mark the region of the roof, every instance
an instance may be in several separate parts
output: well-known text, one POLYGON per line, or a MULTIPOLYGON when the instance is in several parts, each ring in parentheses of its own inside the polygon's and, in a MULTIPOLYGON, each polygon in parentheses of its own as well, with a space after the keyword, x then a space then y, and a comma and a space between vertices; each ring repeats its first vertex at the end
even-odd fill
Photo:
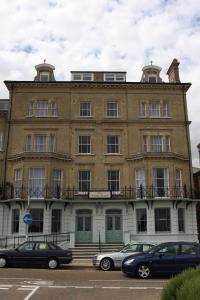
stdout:
POLYGON ((32 87, 30 88, 39 87, 44 87, 48 88, 49 86, 54 87, 61 87, 78 88, 76 87, 83 88, 137 88, 175 88, 182 89, 186 92, 190 87, 192 83, 159 82, 155 83, 143 82, 127 82, 123 81, 119 82, 105 81, 19 81, 5 80, 4 82, 9 91, 13 89, 13 87, 32 87))

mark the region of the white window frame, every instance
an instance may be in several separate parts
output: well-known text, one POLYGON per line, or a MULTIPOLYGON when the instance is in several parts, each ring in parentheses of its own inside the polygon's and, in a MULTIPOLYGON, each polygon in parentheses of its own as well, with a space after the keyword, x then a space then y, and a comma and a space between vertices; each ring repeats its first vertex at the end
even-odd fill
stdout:
POLYGON ((61 189, 60 190, 60 199, 62 195, 63 179, 63 171, 60 169, 53 169, 53 198, 56 198, 57 200, 57 191, 58 193, 57 188, 61 189))
POLYGON ((41 71, 40 74, 40 81, 49 81, 50 75, 48 71, 41 71))
POLYGON ((139 168, 141 169, 136 169, 135 172, 135 179, 136 183, 135 181, 136 189, 136 196, 137 198, 141 198, 141 187, 142 185, 143 197, 144 199, 146 196, 146 176, 145 169, 143 168, 139 168))
POLYGON ((120 136, 118 135, 108 135, 106 138, 106 153, 109 154, 113 155, 114 154, 120 154, 120 136), (109 151, 113 149, 114 149, 114 151, 109 151))
POLYGON ((32 199, 36 199, 34 198, 40 199, 44 199, 45 194, 46 176, 46 169, 42 167, 32 167, 30 168, 29 169, 29 189, 28 187, 29 193, 29 197, 32 199), (36 177, 33 176, 34 174, 35 176, 34 171, 41 170, 43 174, 39 174, 42 176, 36 177), (31 177, 32 175, 33 177, 31 177), (32 172, 33 170, 33 173, 32 172))
POLYGON ((147 209, 145 208, 137 208, 136 211, 136 223, 137 233, 147 233, 147 209), (144 223, 145 224, 146 230, 141 230, 142 227, 144 227, 140 224, 144 223), (141 217, 141 213, 144 213, 145 219, 146 220, 142 220, 141 217))
POLYGON ((168 198, 170 193, 169 192, 169 169, 167 168, 157 167, 159 168, 153 168, 153 176, 152 176, 154 191, 154 196, 157 198, 168 198), (160 177, 158 177, 158 170, 162 170, 164 176, 160 177), (163 180, 163 184, 162 186, 158 186, 157 184, 159 180, 159 183, 162 179, 163 180))
POLYGON ((36 116, 39 117, 48 117, 49 115, 49 113, 48 100, 38 100, 36 103, 36 116))
POLYGON ((125 74, 121 73, 115 73, 109 72, 111 73, 104 73, 104 81, 111 82, 125 82, 125 74))
POLYGON ((160 118, 161 116, 161 107, 160 102, 156 101, 150 101, 149 104, 149 110, 148 108, 149 113, 149 117, 152 118, 160 118))
POLYGON ((18 168, 14 170, 14 196, 16 199, 20 199, 21 198, 22 186, 22 179, 23 181, 22 174, 22 168, 18 168))
POLYGON ((151 145, 150 143, 151 147, 150 148, 152 153, 162 152, 163 150, 163 144, 162 140, 163 142, 162 136, 156 135, 151 135, 150 137, 151 145))
POLYGON ((167 101, 164 101, 162 104, 162 116, 164 117, 168 117, 169 115, 169 106, 167 101))
POLYGON ((117 102, 113 101, 110 101, 106 103, 106 117, 112 118, 116 118, 119 117, 119 106, 117 102))
POLYGON ((108 170, 107 173, 107 178, 108 190, 112 192, 112 194, 119 194, 120 192, 120 171, 118 170, 108 170), (113 191, 112 187, 113 183, 115 185, 115 189, 113 191), (117 178, 112 179, 114 178, 112 177, 114 174, 115 172, 115 176, 113 176, 117 178))
POLYGON ((47 152, 47 142, 48 138, 47 135, 37 134, 34 136, 34 140, 35 144, 34 146, 35 152, 47 152))
POLYGON ((140 103, 140 117, 147 117, 147 103, 143 101, 143 102, 140 103))
POLYGON ((89 170, 78 170, 78 193, 81 194, 86 194, 90 191, 91 187, 91 171, 89 170), (83 184, 86 184, 88 187, 88 189, 84 191, 83 188, 83 184), (83 176, 84 172, 87 178, 83 178, 83 176))
POLYGON ((87 101, 81 101, 80 104, 79 111, 79 115, 82 119, 83 118, 91 117, 91 102, 87 101), (87 107, 83 108, 85 107, 81 107, 85 105, 87 107))
POLYGON ((52 100, 54 101, 51 101, 50 106, 51 111, 51 115, 55 117, 56 115, 57 117, 57 105, 56 101, 52 100))
POLYGON ((177 168, 175 170, 175 185, 176 189, 175 191, 176 197, 178 197, 182 198, 183 196, 183 189, 182 174, 182 170, 177 168))
POLYGON ((154 209, 154 213, 155 229, 155 233, 166 232, 171 232, 172 227, 171 224, 171 209, 168 207, 157 207, 154 209), (169 212, 169 218, 168 220, 167 216, 162 218, 161 217, 160 218, 158 213, 158 218, 159 217, 156 221, 156 211, 163 210, 165 209, 167 213, 166 212, 166 216, 169 212), (169 230, 156 230, 156 226, 157 224, 155 223, 158 223, 159 226, 161 222, 165 222, 166 224, 164 225, 169 225, 169 230))
POLYGON ((78 153, 81 154, 91 154, 91 136, 89 135, 79 135, 78 138, 78 153), (87 151, 82 151, 85 147, 87 149, 85 150, 89 150, 87 151))

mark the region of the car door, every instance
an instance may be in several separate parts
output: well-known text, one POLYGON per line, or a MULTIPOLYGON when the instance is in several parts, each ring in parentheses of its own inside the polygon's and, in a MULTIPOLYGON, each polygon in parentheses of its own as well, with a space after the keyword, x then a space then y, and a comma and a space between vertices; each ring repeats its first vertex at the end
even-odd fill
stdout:
POLYGON ((134 253, 138 252, 140 250, 139 247, 141 245, 135 244, 129 244, 125 246, 121 251, 116 254, 115 259, 115 265, 116 267, 120 267, 122 262, 124 258, 129 256, 134 253))
POLYGON ((177 258, 177 263, 179 271, 181 271, 188 268, 193 268, 199 265, 200 265, 200 259, 199 248, 198 244, 194 243, 182 243, 180 246, 180 253, 177 258))
POLYGON ((13 251, 13 255, 11 259, 13 264, 16 265, 22 266, 29 265, 31 264, 32 258, 34 251, 35 243, 33 242, 25 242, 17 248, 16 249, 14 253, 13 251))
POLYGON ((50 255, 51 248, 50 250, 49 245, 47 242, 37 242, 35 246, 35 254, 36 262, 34 263, 42 265, 46 265, 48 258, 50 255))
POLYGON ((152 270, 153 273, 160 273, 171 274, 176 273, 178 268, 177 265, 177 258, 179 251, 179 244, 169 244, 171 245, 167 245, 163 246, 160 248, 153 254, 151 262, 152 270))

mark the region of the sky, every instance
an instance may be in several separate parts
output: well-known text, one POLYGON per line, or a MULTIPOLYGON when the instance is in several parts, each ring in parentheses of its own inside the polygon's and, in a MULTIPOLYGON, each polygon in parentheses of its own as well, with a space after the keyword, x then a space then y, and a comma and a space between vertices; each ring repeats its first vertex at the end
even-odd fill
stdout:
POLYGON ((8 98, 8 92, 3 82, 5 80, 32 80, 36 74, 34 66, 43 62, 45 60, 56 67, 55 74, 57 80, 70 80, 70 70, 127 71, 127 81, 140 81, 142 73, 142 67, 152 62, 162 68, 161 75, 163 81, 168 81, 166 72, 173 59, 177 58, 180 63, 180 76, 181 82, 191 82, 192 86, 187 94, 189 120, 191 121, 190 130, 193 163, 195 167, 200 167, 197 146, 200 142, 199 130, 200 126, 200 1, 198 0, 85 0, 0 0, 0 98, 8 98))

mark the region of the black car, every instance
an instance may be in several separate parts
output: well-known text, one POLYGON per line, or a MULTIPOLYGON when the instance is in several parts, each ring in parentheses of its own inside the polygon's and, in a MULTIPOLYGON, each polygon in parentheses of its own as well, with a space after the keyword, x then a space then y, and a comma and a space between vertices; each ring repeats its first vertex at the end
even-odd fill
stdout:
POLYGON ((191 242, 169 242, 160 244, 151 249, 148 253, 136 255, 132 255, 125 259, 122 263, 122 271, 127 275, 136 276, 140 278, 148 278, 154 274, 174 274, 182 271, 188 268, 192 268, 197 267, 200 263, 200 244, 191 242))
POLYGON ((46 266, 51 269, 55 269, 62 264, 69 264, 72 260, 72 254, 71 250, 64 250, 57 245, 51 242, 31 241, 27 241, 20 245, 14 249, 6 249, 0 250, 0 268, 8 266, 46 266))

